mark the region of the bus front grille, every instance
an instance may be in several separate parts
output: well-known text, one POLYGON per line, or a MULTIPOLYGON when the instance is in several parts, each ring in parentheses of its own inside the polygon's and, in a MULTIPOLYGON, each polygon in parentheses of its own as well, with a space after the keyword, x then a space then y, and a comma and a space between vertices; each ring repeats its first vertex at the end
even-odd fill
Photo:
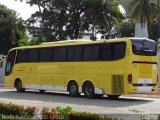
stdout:
POLYGON ((112 94, 117 95, 125 93, 124 92, 124 79, 123 75, 112 75, 112 94))

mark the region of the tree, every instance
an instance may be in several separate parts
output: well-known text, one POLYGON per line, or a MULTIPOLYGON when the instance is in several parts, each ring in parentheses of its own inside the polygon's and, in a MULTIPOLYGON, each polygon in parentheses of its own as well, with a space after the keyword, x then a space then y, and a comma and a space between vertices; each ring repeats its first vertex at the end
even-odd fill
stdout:
POLYGON ((120 23, 123 18, 123 16, 119 9, 118 4, 116 0, 109 0, 111 1, 105 0, 84 0, 85 2, 86 11, 85 12, 83 18, 84 16, 84 21, 88 21, 89 24, 91 29, 93 38, 96 36, 96 32, 104 34, 109 33, 112 28, 113 27, 119 23, 120 23))
POLYGON ((27 2, 31 5, 38 5, 39 11, 38 11, 34 14, 32 16, 28 21, 28 22, 31 27, 35 27, 35 26, 38 22, 38 27, 40 27, 40 33, 39 38, 40 38, 45 41, 50 41, 63 40, 68 38, 73 39, 81 38, 82 34, 86 31, 96 31, 97 28, 97 32, 102 33, 108 32, 115 24, 116 22, 120 20, 120 18, 122 15, 119 10, 119 7, 115 4, 117 0, 109 0, 111 1, 105 0, 93 0, 95 1, 89 0, 51 0, 53 1, 47 0, 27 0, 27 2))
POLYGON ((148 38, 149 37, 148 32, 148 25, 150 25, 152 20, 152 17, 153 19, 156 13, 156 5, 151 2, 151 0, 132 0, 130 1, 129 2, 129 3, 127 7, 127 10, 130 17, 136 20, 135 31, 135 36, 138 37, 144 37, 148 38))
POLYGON ((0 5, 0 54, 7 54, 8 50, 16 46, 18 46, 18 40, 20 40, 25 34, 25 28, 22 23, 23 22, 22 19, 18 19, 17 16, 18 16, 15 11, 12 10, 7 8, 6 6, 2 5, 0 5))
POLYGON ((121 37, 134 37, 134 29, 135 23, 132 19, 126 18, 120 25, 119 27, 116 27, 116 31, 118 32, 118 36, 121 37))

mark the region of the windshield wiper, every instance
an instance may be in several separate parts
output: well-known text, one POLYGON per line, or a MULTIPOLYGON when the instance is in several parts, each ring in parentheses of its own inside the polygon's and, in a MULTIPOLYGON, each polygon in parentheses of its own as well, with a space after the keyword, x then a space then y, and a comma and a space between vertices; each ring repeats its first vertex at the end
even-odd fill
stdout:
POLYGON ((146 49, 142 51, 147 52, 154 53, 154 51, 152 50, 146 50, 146 49))
POLYGON ((145 55, 153 55, 155 52, 152 50, 148 50, 144 49, 146 50, 142 50, 142 53, 145 55))

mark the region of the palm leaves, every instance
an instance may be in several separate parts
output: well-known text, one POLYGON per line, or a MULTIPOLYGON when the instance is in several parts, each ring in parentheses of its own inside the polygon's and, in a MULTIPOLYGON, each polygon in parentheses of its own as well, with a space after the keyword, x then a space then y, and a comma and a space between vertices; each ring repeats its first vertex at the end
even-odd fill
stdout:
POLYGON ((135 36, 138 37, 147 37, 148 39, 148 25, 150 25, 152 21, 152 19, 154 19, 156 15, 157 11, 156 9, 157 9, 156 5, 154 4, 153 0, 119 0, 125 8, 127 13, 128 14, 130 18, 134 19, 136 21, 135 30, 135 36))
POLYGON ((95 36, 96 32, 103 33, 101 34, 105 33, 104 34, 111 30, 111 28, 119 22, 120 22, 121 18, 122 18, 122 14, 121 14, 116 0, 109 0, 111 1, 105 0, 83 0, 83 2, 85 5, 85 14, 83 16, 84 21, 88 21, 88 23, 92 26, 89 28, 93 29, 91 30, 92 32, 92 36, 96 37, 95 36))
POLYGON ((130 17, 135 19, 139 19, 141 24, 142 24, 142 28, 145 22, 146 24, 146 21, 149 25, 151 22, 151 18, 153 18, 154 14, 155 16, 156 10, 155 4, 152 3, 151 0, 133 0, 129 3, 128 7, 129 15, 130 17))

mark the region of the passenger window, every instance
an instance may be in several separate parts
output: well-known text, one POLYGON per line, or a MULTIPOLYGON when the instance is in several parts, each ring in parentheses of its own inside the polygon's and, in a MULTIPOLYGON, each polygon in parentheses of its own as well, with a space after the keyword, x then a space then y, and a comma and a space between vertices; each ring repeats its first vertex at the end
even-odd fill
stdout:
POLYGON ((102 44, 101 49, 101 60, 112 60, 112 47, 111 43, 106 43, 108 44, 102 44))
POLYGON ((18 50, 17 52, 17 56, 16 63, 18 63, 27 62, 28 60, 28 54, 27 49, 21 49, 23 50, 18 50))
POLYGON ((43 62, 52 61, 52 48, 42 48, 40 51, 40 61, 43 62))
POLYGON ((30 49, 28 55, 28 61, 31 62, 38 62, 39 60, 39 50, 37 49, 30 49))
POLYGON ((66 48, 64 47, 57 47, 53 48, 53 61, 66 61, 66 48))
POLYGON ((80 46, 71 46, 67 48, 67 61, 81 61, 82 59, 82 47, 80 46))
POLYGON ((125 55, 125 47, 126 49, 125 44, 124 42, 120 42, 118 43, 114 43, 114 50, 113 54, 114 52, 113 58, 114 60, 123 58, 125 55))
POLYGON ((102 44, 101 49, 101 60, 110 60, 108 61, 112 60, 115 60, 120 59, 124 57, 125 57, 125 51, 126 49, 125 42, 118 42, 116 43, 110 43, 102 44))
POLYGON ((84 46, 83 59, 84 60, 92 60, 90 61, 95 60, 99 60, 100 55, 99 57, 100 49, 100 45, 96 44, 98 45, 90 45, 84 46))

